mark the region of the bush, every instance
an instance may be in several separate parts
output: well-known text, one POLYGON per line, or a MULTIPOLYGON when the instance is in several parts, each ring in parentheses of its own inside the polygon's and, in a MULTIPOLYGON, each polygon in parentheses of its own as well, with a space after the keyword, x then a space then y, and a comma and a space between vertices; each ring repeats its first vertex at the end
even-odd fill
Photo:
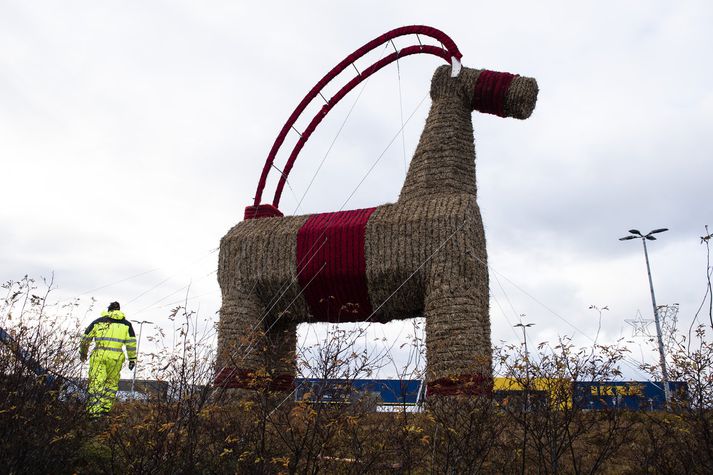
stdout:
MULTIPOLYGON (((424 412, 374 412, 374 401, 366 397, 347 403, 327 403, 324 394, 307 394, 304 400, 294 401, 294 393, 212 389, 214 350, 210 333, 198 334, 199 317, 181 305, 170 313, 178 328, 176 335, 157 337, 157 351, 142 356, 151 377, 163 383, 168 391, 148 392, 146 399, 117 402, 110 416, 94 424, 86 419, 77 349, 81 329, 76 315, 80 306, 76 300, 64 305, 47 305, 53 283, 24 279, 3 284, 6 295, 0 306, 0 325, 11 333, 6 344, 0 345, 0 444, 3 472, 24 473, 517 473, 713 473, 713 377, 713 348, 702 325, 691 337, 676 333, 669 348, 671 378, 689 382, 689 399, 667 411, 635 413, 619 409, 589 411, 573 403, 571 380, 606 381, 619 377, 619 366, 627 351, 618 345, 576 349, 565 336, 553 346, 542 344, 531 355, 518 345, 494 349, 495 371, 520 389, 502 397, 442 397, 427 399, 424 412)), ((388 351, 372 356, 351 351, 352 343, 363 336, 363 330, 346 331, 334 326, 322 341, 310 348, 299 348, 298 368, 304 376, 349 380, 369 376, 376 368, 394 364, 388 351)), ((424 357, 421 341, 414 337, 407 366, 424 357)), ((412 377, 412 370, 402 369, 402 378, 412 377)), ((647 368, 655 375, 658 368, 647 368)))

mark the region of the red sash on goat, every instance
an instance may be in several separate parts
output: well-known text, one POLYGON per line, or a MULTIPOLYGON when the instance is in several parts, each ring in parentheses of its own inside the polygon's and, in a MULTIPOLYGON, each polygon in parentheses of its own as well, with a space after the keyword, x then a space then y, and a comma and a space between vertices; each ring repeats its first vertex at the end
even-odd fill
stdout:
POLYGON ((298 232, 296 253, 298 280, 311 312, 317 321, 334 322, 352 322, 363 321, 371 316, 373 309, 368 296, 366 276, 365 241, 366 225, 375 208, 311 215, 298 232))

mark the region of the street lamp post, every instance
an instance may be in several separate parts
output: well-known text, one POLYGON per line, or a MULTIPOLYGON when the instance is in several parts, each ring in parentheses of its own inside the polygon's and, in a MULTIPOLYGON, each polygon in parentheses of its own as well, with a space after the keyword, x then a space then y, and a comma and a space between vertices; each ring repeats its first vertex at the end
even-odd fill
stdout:
POLYGON ((136 353, 137 357, 137 361, 134 367, 132 379, 131 390, 132 395, 134 394, 135 382, 137 369, 141 337, 143 324, 154 324, 150 321, 140 321, 139 324, 139 333, 137 341, 136 353))
MULTIPOLYGON (((535 325, 534 323, 525 323, 521 322, 513 326, 522 328, 525 352, 525 360, 526 380, 526 384, 529 386, 530 371, 529 354, 527 343, 526 333, 526 329, 535 325)), ((527 394, 527 387, 526 392, 527 394)))
MULTIPOLYGON (((526 358, 527 359, 529 360, 529 354, 527 344, 526 333, 526 329, 535 325, 534 323, 520 323, 513 326, 516 327, 521 327, 523 332, 523 337, 525 350, 526 358)), ((529 365, 529 361, 528 362, 528 367, 529 365)))
MULTIPOLYGON (((527 345, 526 330, 528 328, 534 326, 534 323, 525 323, 521 322, 513 326, 522 328, 525 352, 525 362, 526 378, 524 391, 525 395, 525 401, 523 417, 523 421, 525 428, 523 438, 522 455, 521 474, 525 473, 526 452, 527 446, 527 440, 528 426, 527 415, 530 409, 530 403, 529 388, 530 384, 529 357, 529 353, 527 345)), ((522 318, 525 315, 521 315, 522 318)))
POLYGON ((641 239, 643 244, 649 284, 654 315, 654 319, 657 333, 658 346, 662 376, 662 381, 664 388, 664 392, 666 404, 670 404, 671 398, 668 377, 663 340, 660 321, 658 307, 656 303, 650 267, 646 242, 648 240, 656 240, 655 234, 667 231, 669 228, 661 228, 651 231, 647 235, 642 235, 639 230, 633 229, 629 230, 630 235, 620 238, 621 241, 635 239, 641 239))

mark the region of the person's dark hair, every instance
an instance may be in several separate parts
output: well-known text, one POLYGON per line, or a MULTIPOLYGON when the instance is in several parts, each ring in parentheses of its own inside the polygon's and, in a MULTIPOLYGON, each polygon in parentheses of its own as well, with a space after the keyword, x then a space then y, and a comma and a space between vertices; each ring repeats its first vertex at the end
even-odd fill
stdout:
POLYGON ((112 302, 108 307, 108 311, 116 310, 120 310, 120 306, 119 302, 112 302))

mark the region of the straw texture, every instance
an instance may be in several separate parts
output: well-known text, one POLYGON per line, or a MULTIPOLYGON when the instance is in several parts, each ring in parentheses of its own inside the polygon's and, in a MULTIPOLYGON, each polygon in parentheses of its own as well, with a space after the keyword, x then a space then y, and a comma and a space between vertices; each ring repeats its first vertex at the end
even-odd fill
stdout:
MULTIPOLYGON (((474 109, 503 116, 526 118, 533 112, 538 90, 535 80, 510 74, 464 68, 458 77, 451 79, 448 65, 437 69, 431 83, 432 106, 397 203, 372 209, 310 216, 268 217, 247 220, 232 228, 221 242, 218 276, 223 296, 219 329, 218 368, 228 367, 238 380, 250 378, 255 373, 272 375, 272 387, 284 390, 285 384, 294 373, 295 330, 298 322, 334 321, 334 311, 328 315, 316 307, 325 302, 337 302, 339 307, 358 305, 359 311, 347 312, 346 320, 383 322, 420 316, 426 317, 427 378, 431 395, 478 394, 491 386, 491 353, 488 274, 485 235, 476 196, 475 152, 471 114, 474 109), (258 336, 259 345, 246 357, 244 347, 258 336)), ((251 387, 235 381, 232 387, 251 387)))
POLYGON ((221 241, 218 274, 218 278, 223 297, 218 330, 218 344, 217 367, 234 369, 238 372, 245 370, 294 375, 294 355, 296 343, 296 324, 307 312, 307 306, 297 282, 296 240, 297 232, 305 223, 307 216, 266 218, 243 221, 229 231, 221 241), (266 330, 277 321, 276 325, 265 335, 266 330))

